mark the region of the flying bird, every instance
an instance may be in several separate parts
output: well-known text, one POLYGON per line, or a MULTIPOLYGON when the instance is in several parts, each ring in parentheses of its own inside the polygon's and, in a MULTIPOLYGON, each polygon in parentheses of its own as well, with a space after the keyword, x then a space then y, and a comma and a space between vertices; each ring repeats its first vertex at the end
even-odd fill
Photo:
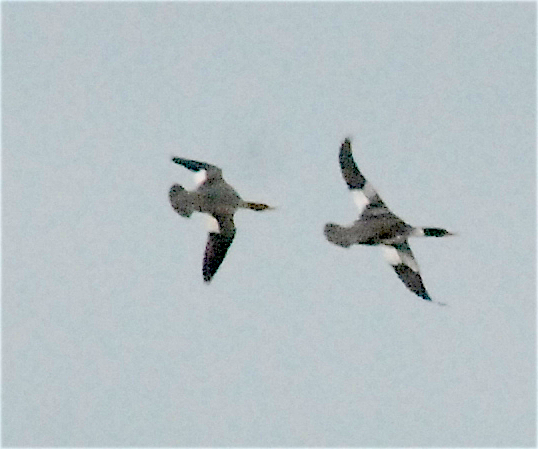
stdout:
POLYGON ((408 243, 408 238, 416 236, 439 237, 455 235, 445 229, 437 228, 414 227, 406 223, 390 211, 372 186, 361 173, 353 159, 350 140, 346 138, 340 148, 339 161, 342 175, 359 209, 359 217, 351 226, 346 227, 331 223, 325 224, 324 233, 328 241, 336 245, 347 248, 354 244, 371 245, 381 245, 386 259, 392 266, 398 276, 408 289, 425 300, 432 301, 423 283, 418 266, 408 243))
POLYGON ((204 256, 202 273, 205 282, 209 283, 220 266, 234 238, 236 231, 233 218, 236 211, 240 208, 245 208, 260 211, 274 208, 264 204, 244 201, 234 189, 224 180, 221 168, 207 163, 175 157, 171 160, 194 172, 198 185, 196 191, 188 191, 178 184, 172 185, 169 192, 170 203, 176 212, 183 217, 189 217, 194 211, 209 214, 211 223, 204 256))

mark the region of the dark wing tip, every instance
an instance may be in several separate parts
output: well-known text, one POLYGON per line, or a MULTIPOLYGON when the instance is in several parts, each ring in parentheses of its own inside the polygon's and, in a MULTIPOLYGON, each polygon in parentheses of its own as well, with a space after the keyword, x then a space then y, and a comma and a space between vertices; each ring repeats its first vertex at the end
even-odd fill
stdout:
POLYGON ((217 167, 207 163, 198 161, 185 159, 178 157, 172 157, 172 161, 177 164, 183 165, 186 168, 192 171, 207 170, 213 169, 218 170, 217 167))
POLYGON ((421 294, 417 293, 417 295, 421 297, 425 300, 430 301, 432 301, 431 297, 429 295, 425 289, 424 292, 421 294))
POLYGON ((340 154, 349 155, 351 155, 351 142, 350 138, 345 138, 344 142, 341 145, 340 150, 340 154))
POLYGON ((408 289, 414 293, 418 296, 428 301, 432 301, 432 300, 424 286, 422 279, 419 273, 410 268, 409 266, 403 263, 393 266, 394 269, 398 276, 408 289))
POLYGON ((339 156, 339 162, 343 178, 350 189, 362 189, 366 182, 366 180, 358 168, 353 158, 350 139, 346 138, 340 147, 339 156))
POLYGON ((203 274, 204 282, 209 283, 222 263, 231 244, 234 237, 234 233, 229 236, 211 232, 209 234, 205 252, 202 272, 203 274))

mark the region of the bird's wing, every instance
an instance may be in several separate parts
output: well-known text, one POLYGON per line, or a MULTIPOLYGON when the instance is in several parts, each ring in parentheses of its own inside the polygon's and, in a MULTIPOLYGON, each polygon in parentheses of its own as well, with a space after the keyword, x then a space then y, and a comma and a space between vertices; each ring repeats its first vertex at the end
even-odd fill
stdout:
POLYGON ((175 157, 171 159, 172 161, 183 166, 192 171, 196 172, 195 176, 195 180, 198 185, 203 183, 206 179, 215 178, 222 178, 222 171, 219 167, 203 162, 175 157))
POLYGON ((217 169, 217 167, 208 163, 185 159, 177 157, 173 157, 172 161, 178 164, 182 165, 188 169, 196 172, 200 170, 204 170, 217 169))
POLYGON ((204 256, 203 269, 204 282, 210 282, 212 278, 222 263, 227 252, 235 236, 235 228, 233 220, 233 215, 215 215, 214 218, 217 222, 218 228, 209 232, 204 256))
POLYGON ((386 260, 390 263, 401 280, 409 290, 426 300, 431 301, 431 299, 423 284, 419 271, 418 265, 409 246, 407 241, 402 243, 389 245, 385 244, 382 246, 386 260))
POLYGON ((340 147, 339 158, 340 166, 343 177, 349 188, 353 196, 354 201, 359 210, 359 217, 366 220, 369 216, 391 213, 373 187, 362 174, 358 168, 353 158, 350 140, 347 137, 340 147))

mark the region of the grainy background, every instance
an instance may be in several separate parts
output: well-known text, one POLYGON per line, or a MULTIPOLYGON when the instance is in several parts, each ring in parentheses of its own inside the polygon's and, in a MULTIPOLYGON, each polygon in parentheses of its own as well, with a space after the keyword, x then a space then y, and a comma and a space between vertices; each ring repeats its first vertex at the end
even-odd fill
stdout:
POLYGON ((2 127, 3 346, 2 437, 4 446, 534 446, 536 431, 535 332, 536 7, 534 3, 30 3, 2 3, 2 127), (357 214, 340 174, 337 153, 342 139, 351 135, 357 163, 391 209, 411 224, 443 227, 460 234, 455 238, 413 240, 411 244, 431 296, 450 305, 443 308, 423 302, 407 291, 376 248, 341 249, 324 241, 325 222, 351 223, 357 214), (237 235, 226 259, 210 286, 202 284, 201 265, 206 236, 204 217, 180 218, 168 204, 168 188, 174 181, 192 189, 191 173, 169 161, 173 155, 215 163, 245 199, 278 205, 274 212, 241 211, 236 215, 237 235))

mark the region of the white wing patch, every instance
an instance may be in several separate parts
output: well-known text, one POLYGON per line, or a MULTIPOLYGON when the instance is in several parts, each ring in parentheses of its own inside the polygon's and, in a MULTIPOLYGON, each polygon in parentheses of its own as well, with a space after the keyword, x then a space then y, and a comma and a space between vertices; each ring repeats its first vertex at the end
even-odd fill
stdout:
POLYGON ((206 222, 208 232, 216 233, 220 233, 220 229, 218 221, 212 216, 210 215, 206 215, 207 223, 206 222))
POLYGON ((207 178, 207 171, 205 170, 199 170, 199 171, 194 173, 194 180, 197 186, 198 186, 205 182, 207 178))
POLYGON ((419 268, 417 263, 414 258, 409 255, 409 254, 398 251, 399 254, 402 259, 403 263, 410 267, 411 269, 417 273, 419 272, 419 268))
POLYGON ((394 266, 398 265, 403 262, 402 261, 398 251, 392 246, 386 245, 382 245, 382 248, 383 254, 385 258, 389 263, 390 264, 394 266))
POLYGON ((376 195, 376 192, 372 185, 367 181, 366 181, 362 189, 362 192, 363 190, 365 196, 370 200, 376 195))
POLYGON ((368 198, 364 193, 362 189, 353 189, 351 192, 354 201, 356 205, 359 210, 359 215, 361 215, 366 207, 370 204, 370 200, 368 198))
POLYGON ((359 215, 361 215, 366 207, 369 205, 376 194, 376 191, 367 180, 362 189, 352 189, 351 192, 354 201, 359 210, 359 215))
POLYGON ((395 266, 403 263, 417 273, 419 272, 419 268, 417 263, 413 257, 406 253, 398 250, 394 247, 390 245, 383 245, 382 248, 385 259, 393 266, 395 266))

